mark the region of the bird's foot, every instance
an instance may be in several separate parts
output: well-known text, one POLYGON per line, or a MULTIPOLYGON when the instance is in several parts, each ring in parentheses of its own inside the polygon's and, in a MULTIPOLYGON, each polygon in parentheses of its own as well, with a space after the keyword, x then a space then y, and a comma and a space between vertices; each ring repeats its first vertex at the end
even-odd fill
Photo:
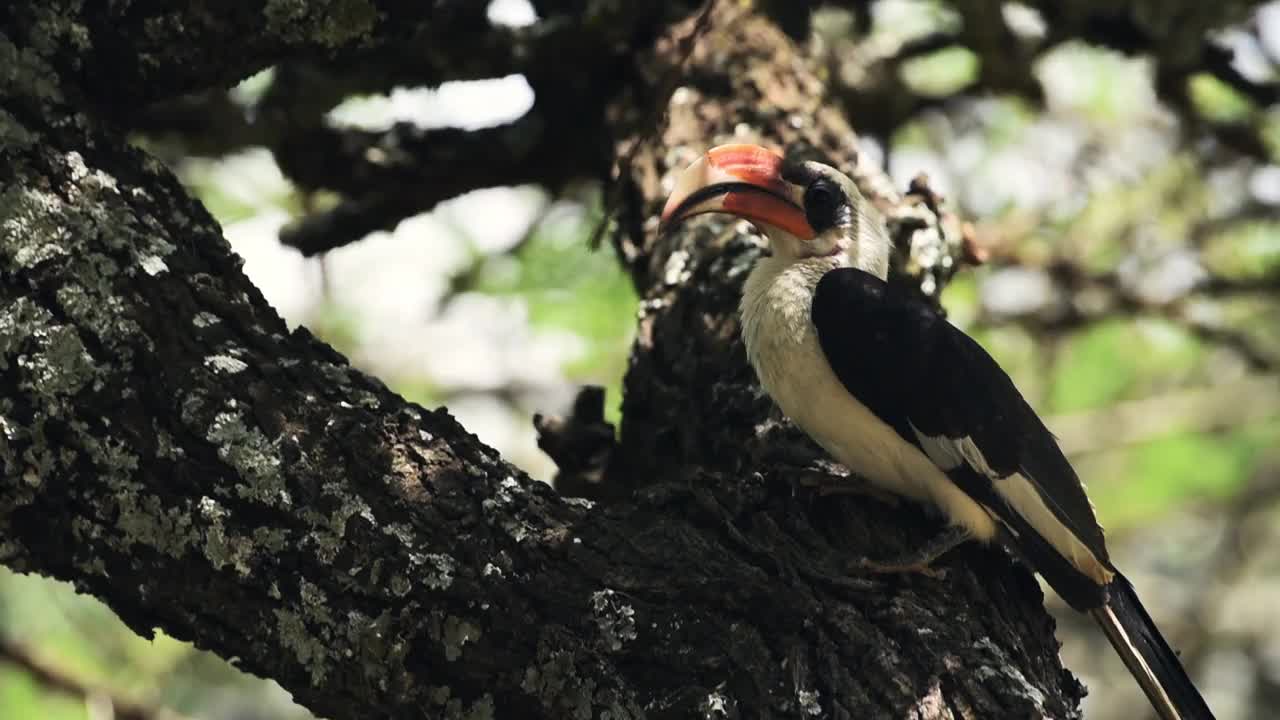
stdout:
POLYGON ((856 562, 850 570, 857 572, 880 574, 892 574, 905 573, 920 574, 933 579, 943 579, 946 574, 945 569, 932 567, 933 563, 943 555, 972 538, 971 534, 966 528, 952 526, 937 535, 915 553, 886 562, 876 561, 864 558, 856 562))

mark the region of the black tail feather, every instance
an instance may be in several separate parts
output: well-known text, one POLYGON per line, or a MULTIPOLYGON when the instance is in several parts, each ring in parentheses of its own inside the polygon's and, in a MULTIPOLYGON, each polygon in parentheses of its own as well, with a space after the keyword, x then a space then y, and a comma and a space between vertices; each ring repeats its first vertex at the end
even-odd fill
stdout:
POLYGON ((1105 605, 1091 612, 1130 671, 1141 686, 1163 720, 1213 720, 1214 716, 1183 667, 1177 655, 1169 646, 1140 602, 1132 586, 1125 577, 1117 572, 1108 589, 1108 600, 1105 605))

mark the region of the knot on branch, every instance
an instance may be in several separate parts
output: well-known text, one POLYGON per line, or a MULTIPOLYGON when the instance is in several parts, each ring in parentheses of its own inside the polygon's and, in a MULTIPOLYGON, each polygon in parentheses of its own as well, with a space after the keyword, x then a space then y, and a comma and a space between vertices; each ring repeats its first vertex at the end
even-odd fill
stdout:
POLYGON ((604 493, 603 478, 616 444, 614 425, 604 420, 605 390, 598 386, 584 386, 576 397, 569 416, 535 414, 533 421, 538 434, 537 444, 557 465, 559 469, 554 479, 554 485, 562 495, 599 500, 604 493))

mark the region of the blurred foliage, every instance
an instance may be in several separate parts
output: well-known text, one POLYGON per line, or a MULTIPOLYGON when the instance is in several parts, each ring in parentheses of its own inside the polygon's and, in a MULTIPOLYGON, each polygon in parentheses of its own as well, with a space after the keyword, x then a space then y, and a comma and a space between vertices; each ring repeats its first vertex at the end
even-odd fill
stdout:
MULTIPOLYGON (((348 356, 354 355, 360 346, 360 320, 349 308, 326 299, 320 301, 310 314, 307 323, 309 329, 337 351, 348 356)), ((425 401, 409 398, 421 403, 425 401)), ((407 384, 414 384, 411 380, 407 384)))
POLYGON ((1038 62, 1037 76, 1047 88, 1054 113, 1078 113, 1097 127, 1120 126, 1154 110, 1150 78, 1150 60, 1127 56, 1113 50, 1095 47, 1078 41, 1070 41, 1044 54, 1038 62))
POLYGON ((602 220, 597 198, 586 212, 553 215, 536 226, 528 240, 511 256, 491 258, 482 268, 476 291, 522 298, 529 308, 529 319, 535 328, 568 331, 586 341, 582 355, 564 368, 567 378, 577 384, 597 384, 606 387, 606 420, 616 423, 620 419, 621 383, 634 330, 638 300, 631 283, 608 247, 593 251, 585 240, 602 220))
POLYGON ((1189 93, 1193 103, 1201 115, 1214 122, 1227 123, 1244 121, 1255 108, 1248 98, 1233 88, 1207 73, 1196 73, 1189 81, 1189 93))
POLYGON ((1204 250, 1205 263, 1216 275, 1245 280, 1258 280, 1280 276, 1280 221, 1254 221, 1241 224, 1210 237, 1204 250))
POLYGON ((1280 422, 1273 422, 1244 426, 1218 433, 1187 433, 1170 435, 1121 450, 1103 451, 1112 456, 1102 459, 1110 467, 1090 483, 1091 495, 1105 527, 1122 530, 1145 523, 1190 500, 1222 501, 1231 497, 1245 486, 1267 449, 1280 444, 1280 422))
POLYGON ((922 57, 911 59, 903 64, 901 70, 904 82, 916 92, 924 97, 945 97, 960 91, 976 80, 979 68, 979 58, 970 50, 959 45, 946 48, 922 57))
MULTIPOLYGON (((1050 413, 1065 413, 1148 396, 1185 383, 1202 364, 1204 353, 1202 345, 1184 328, 1160 319, 1127 320, 1123 319, 1108 319, 1089 326, 1064 339, 1058 356, 1049 398, 1042 409, 1050 413)), ((1199 377, 1200 382, 1208 381, 1208 377, 1199 377)))
MULTIPOLYGON (((333 203, 332 195, 322 192, 305 195, 298 192, 277 173, 269 177, 236 172, 219 160, 189 157, 183 159, 182 174, 183 180, 209 211, 224 226, 250 219, 267 210, 283 210, 291 216, 299 216, 307 205, 313 208, 333 203)), ((143 138, 139 145, 146 150, 149 144, 143 138)), ((265 152, 264 148, 256 152, 265 152)))

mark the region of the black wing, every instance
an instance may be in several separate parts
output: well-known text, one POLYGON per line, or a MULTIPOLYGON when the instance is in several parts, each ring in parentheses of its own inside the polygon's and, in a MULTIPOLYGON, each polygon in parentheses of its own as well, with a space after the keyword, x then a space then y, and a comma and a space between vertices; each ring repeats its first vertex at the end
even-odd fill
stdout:
POLYGON ((822 349, 835 373, 850 392, 909 442, 929 452, 916 432, 934 441, 948 441, 958 456, 966 438, 981 453, 977 463, 969 456, 952 468, 935 460, 964 491, 984 506, 1011 531, 1012 540, 1069 604, 1084 609, 1100 605, 1106 592, 1052 546, 1008 501, 1009 483, 1026 479, 1049 511, 1106 567, 1110 567, 1102 532, 1082 484, 1053 437, 1007 375, 981 346, 941 317, 931 306, 869 274, 851 267, 829 271, 817 284, 811 313, 822 349))

